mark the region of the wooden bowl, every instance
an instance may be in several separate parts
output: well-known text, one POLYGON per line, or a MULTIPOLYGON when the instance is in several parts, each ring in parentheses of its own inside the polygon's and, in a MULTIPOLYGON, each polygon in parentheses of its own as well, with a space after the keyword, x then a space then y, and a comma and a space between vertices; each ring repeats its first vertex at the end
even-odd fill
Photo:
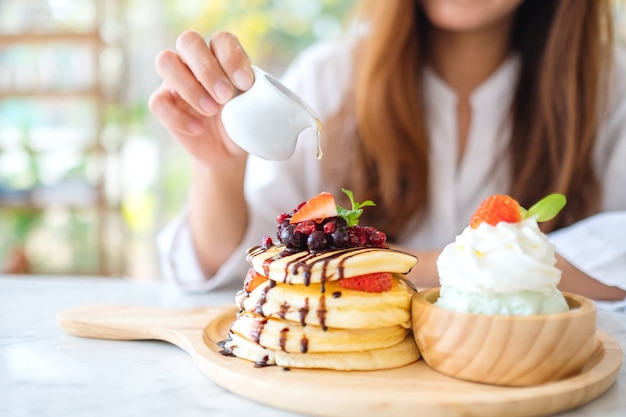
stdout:
POLYGON ((439 295, 439 288, 433 288, 414 294, 412 310, 413 333, 421 355, 429 366, 440 373, 460 379, 491 384, 513 386, 529 386, 562 379, 579 373, 599 343, 595 335, 596 310, 594 303, 583 297, 567 293, 563 294, 570 308, 568 312, 546 315, 522 316, 496 316, 455 312, 435 305, 439 295))

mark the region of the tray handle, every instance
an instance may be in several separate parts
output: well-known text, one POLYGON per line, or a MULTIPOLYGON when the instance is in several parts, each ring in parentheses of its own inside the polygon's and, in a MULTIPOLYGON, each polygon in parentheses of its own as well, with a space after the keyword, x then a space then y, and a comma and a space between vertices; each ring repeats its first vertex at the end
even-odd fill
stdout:
POLYGON ((170 309, 147 307, 140 307, 109 305, 91 305, 76 307, 60 311, 56 316, 62 330, 71 335, 89 338, 116 340, 145 340, 150 339, 166 341, 185 348, 181 335, 187 330, 203 329, 207 323, 224 311, 227 307, 215 307, 184 309, 170 309))

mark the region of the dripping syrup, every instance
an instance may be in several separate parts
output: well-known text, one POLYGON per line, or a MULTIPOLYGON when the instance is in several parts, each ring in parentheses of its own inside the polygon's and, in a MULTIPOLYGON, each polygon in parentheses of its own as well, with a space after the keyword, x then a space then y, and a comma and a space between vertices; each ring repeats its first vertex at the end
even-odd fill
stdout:
POLYGON ((317 140, 316 159, 321 160, 323 156, 323 153, 321 147, 321 141, 320 137, 321 133, 322 125, 320 120, 316 118, 317 130, 317 140))

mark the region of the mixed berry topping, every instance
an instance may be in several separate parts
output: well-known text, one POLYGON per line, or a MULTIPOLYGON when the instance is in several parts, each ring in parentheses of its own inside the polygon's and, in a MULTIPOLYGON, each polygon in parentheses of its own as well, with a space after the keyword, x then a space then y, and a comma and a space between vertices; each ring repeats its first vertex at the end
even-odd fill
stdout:
MULTIPOLYGON (((278 224, 276 236, 279 241, 285 245, 287 251, 292 252, 308 251, 314 253, 353 247, 384 247, 386 242, 386 235, 382 232, 373 227, 363 227, 358 225, 358 219, 362 212, 362 207, 375 205, 370 201, 355 204, 351 192, 344 190, 352 204, 352 209, 348 210, 337 206, 332 194, 324 192, 301 204, 290 213, 283 213, 277 216, 276 220, 278 224)), ((265 236, 262 242, 263 247, 271 247, 271 238, 265 236)))
POLYGON ((320 252, 351 247, 384 247, 386 240, 386 234, 372 227, 348 226, 345 219, 337 216, 323 219, 320 223, 313 221, 306 221, 295 224, 291 224, 287 221, 280 222, 277 227, 277 238, 289 250, 295 252, 306 250, 310 252, 320 252))

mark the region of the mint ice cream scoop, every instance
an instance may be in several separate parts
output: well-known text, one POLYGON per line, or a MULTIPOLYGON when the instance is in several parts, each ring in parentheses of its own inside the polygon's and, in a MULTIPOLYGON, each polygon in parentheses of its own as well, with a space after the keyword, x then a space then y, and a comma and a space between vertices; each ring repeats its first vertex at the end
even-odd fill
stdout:
POLYGON ((436 304, 447 309, 470 313, 500 315, 523 315, 546 314, 567 311, 568 306, 564 298, 556 288, 561 278, 561 271, 555 267, 556 261, 554 246, 549 242, 547 236, 539 229, 535 215, 517 222, 499 222, 494 225, 482 223, 475 228, 467 227, 452 243, 445 247, 437 261, 441 288, 439 299, 436 304))

